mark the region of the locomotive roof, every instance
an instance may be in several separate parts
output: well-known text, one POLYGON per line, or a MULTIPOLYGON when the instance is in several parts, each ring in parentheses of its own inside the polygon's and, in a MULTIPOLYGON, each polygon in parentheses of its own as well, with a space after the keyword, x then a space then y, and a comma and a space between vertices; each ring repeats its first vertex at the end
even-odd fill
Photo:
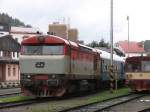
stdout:
POLYGON ((40 35, 38 36, 31 36, 30 38, 30 36, 24 40, 23 40, 21 44, 37 44, 41 42, 38 40, 42 39, 40 40, 44 39, 44 42, 41 43, 50 44, 64 44, 71 45, 73 47, 78 47, 77 43, 73 42, 70 41, 57 36, 51 35, 40 35))
POLYGON ((47 44, 50 43, 54 43, 54 42, 59 44, 62 43, 67 43, 68 44, 67 40, 64 39, 53 35, 41 35, 37 36, 30 36, 27 38, 23 40, 21 44, 31 44, 29 43, 34 44, 40 43, 39 39, 38 41, 39 38, 44 39, 44 42, 42 42, 47 44))
MULTIPOLYGON (((106 59, 110 60, 110 53, 107 52, 99 49, 96 50, 99 52, 101 52, 100 56, 102 59, 106 59)), ((115 54, 113 54, 113 60, 116 61, 124 61, 123 58, 115 54)))
POLYGON ((80 46, 87 49, 92 51, 95 52, 96 52, 96 49, 86 46, 82 44, 79 44, 79 46, 80 46))
POLYGON ((52 35, 44 35, 40 36, 41 35, 37 36, 32 36, 29 38, 25 38, 27 39, 23 40, 21 44, 25 45, 26 44, 37 44, 41 42, 38 40, 43 40, 44 38, 44 42, 41 43, 50 44, 66 44, 71 46, 72 48, 77 49, 80 47, 81 47, 89 51, 97 52, 95 49, 81 44, 79 44, 75 42, 73 42, 69 40, 64 39, 60 37, 52 35))

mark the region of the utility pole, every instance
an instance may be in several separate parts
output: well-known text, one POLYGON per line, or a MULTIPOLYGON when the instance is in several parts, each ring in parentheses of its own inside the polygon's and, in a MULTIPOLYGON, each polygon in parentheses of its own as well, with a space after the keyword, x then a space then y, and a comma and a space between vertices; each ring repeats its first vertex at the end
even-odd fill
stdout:
POLYGON ((127 16, 128 28, 128 58, 129 56, 129 16, 127 16))
POLYGON ((109 70, 110 76, 110 92, 113 93, 114 83, 113 85, 114 81, 114 75, 113 70, 114 72, 113 67, 113 0, 111 0, 110 5, 110 37, 111 49, 110 62, 109 70))

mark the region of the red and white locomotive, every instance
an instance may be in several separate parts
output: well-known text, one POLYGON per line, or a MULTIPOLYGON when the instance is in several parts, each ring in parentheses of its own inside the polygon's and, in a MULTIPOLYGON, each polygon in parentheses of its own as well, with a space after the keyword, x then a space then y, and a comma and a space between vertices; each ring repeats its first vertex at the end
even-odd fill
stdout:
POLYGON ((56 36, 50 35, 46 35, 42 36, 34 36, 26 39, 21 42, 22 46, 20 60, 21 83, 22 91, 27 95, 32 95, 41 97, 46 96, 46 97, 55 96, 61 96, 65 94, 66 93, 71 93, 75 91, 85 91, 89 89, 94 89, 98 87, 99 86, 100 74, 100 53, 95 50, 95 49, 73 42, 64 39, 56 36))

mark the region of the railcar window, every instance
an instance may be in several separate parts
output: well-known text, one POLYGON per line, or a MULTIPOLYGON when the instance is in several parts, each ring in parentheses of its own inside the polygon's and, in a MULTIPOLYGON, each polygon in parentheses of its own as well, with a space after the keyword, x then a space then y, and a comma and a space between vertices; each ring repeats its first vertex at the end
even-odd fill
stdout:
POLYGON ((131 63, 133 64, 129 63, 128 62, 127 71, 132 72, 136 72, 141 71, 141 68, 139 64, 131 63))
POLYGON ((43 45, 41 46, 23 46, 23 50, 22 54, 27 55, 59 55, 64 53, 64 49, 63 51, 64 47, 63 45, 55 45, 51 46, 47 45, 43 45))
POLYGON ((150 61, 142 61, 142 71, 150 71, 150 61))

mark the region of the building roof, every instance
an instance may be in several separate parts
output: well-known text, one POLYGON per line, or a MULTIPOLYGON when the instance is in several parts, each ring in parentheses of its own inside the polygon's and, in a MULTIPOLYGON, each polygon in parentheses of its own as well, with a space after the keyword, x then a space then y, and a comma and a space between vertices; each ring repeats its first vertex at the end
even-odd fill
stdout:
POLYGON ((41 33, 41 32, 38 28, 34 28, 20 27, 16 27, 12 26, 11 29, 11 31, 9 32, 14 33, 19 34, 17 33, 22 34, 37 34, 37 32, 41 33))
POLYGON ((139 43, 141 42, 130 41, 129 44, 129 51, 128 48, 128 41, 120 41, 118 42, 119 46, 120 47, 121 47, 124 52, 127 53, 141 53, 145 52, 144 50, 144 46, 143 48, 142 44, 139 43))
POLYGON ((1 37, 0 38, 0 50, 5 51, 18 52, 19 52, 21 47, 19 43, 15 40, 13 38, 11 35, 6 35, 1 37))

